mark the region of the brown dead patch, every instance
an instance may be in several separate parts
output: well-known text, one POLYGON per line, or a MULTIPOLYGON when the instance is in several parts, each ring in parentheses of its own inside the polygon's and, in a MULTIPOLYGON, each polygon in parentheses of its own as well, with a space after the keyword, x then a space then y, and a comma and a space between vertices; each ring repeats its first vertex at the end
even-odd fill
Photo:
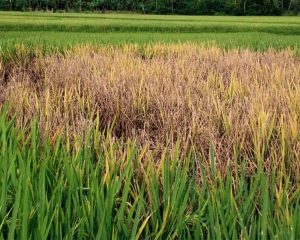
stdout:
POLYGON ((300 165, 298 158, 299 154, 300 124, 300 61, 289 51, 276 52, 271 50, 262 53, 245 50, 236 50, 226 51, 216 48, 207 48, 191 44, 177 45, 158 45, 145 47, 143 51, 134 45, 121 48, 108 47, 96 50, 90 49, 79 49, 63 56, 55 55, 36 59, 26 67, 17 67, 10 69, 9 73, 4 72, 4 76, 1 82, 0 90, 7 94, 0 94, 0 103, 6 102, 10 103, 11 112, 17 115, 17 123, 22 126, 26 126, 34 116, 38 117, 42 133, 52 138, 62 131, 72 138, 80 137, 91 127, 94 121, 98 118, 100 131, 115 123, 114 136, 135 139, 141 144, 146 144, 153 148, 180 141, 196 148, 204 157, 209 164, 208 154, 210 141, 214 144, 217 168, 225 170, 229 163, 235 158, 249 161, 247 165, 250 172, 256 168, 259 159, 265 162, 268 169, 282 165, 276 163, 288 161, 294 175, 299 177, 300 165), (288 149, 283 156, 282 148, 288 149))

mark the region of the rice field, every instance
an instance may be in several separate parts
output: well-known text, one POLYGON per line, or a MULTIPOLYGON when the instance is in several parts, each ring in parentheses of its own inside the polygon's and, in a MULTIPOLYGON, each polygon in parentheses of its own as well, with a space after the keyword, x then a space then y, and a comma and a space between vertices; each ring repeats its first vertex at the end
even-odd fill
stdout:
POLYGON ((155 43, 182 43, 187 42, 212 44, 225 48, 250 48, 254 50, 267 50, 268 48, 283 49, 290 48, 295 49, 299 49, 300 45, 300 17, 245 17, 211 16, 166 16, 131 14, 106 14, 46 13, 34 13, 0 12, 0 52, 13 48, 21 43, 29 47, 33 47, 37 46, 48 49, 51 52, 57 48, 61 50, 76 45, 112 45, 137 44, 141 45, 155 43))
POLYGON ((0 12, 0 193, 0 239, 300 239, 300 98, 299 17, 241 17, 163 16, 128 14, 65 14, 0 12))

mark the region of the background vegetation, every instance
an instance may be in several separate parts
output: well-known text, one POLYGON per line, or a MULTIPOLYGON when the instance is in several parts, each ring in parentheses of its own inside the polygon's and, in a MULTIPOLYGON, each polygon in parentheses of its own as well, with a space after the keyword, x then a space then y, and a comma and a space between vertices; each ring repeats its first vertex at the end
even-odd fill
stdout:
POLYGON ((165 14, 170 13, 174 14, 207 15, 223 14, 232 15, 279 15, 283 13, 296 14, 300 12, 300 4, 299 0, 200 0, 134 0, 54 0, 0 0, 0 9, 4 10, 33 11, 31 10, 58 11, 79 11, 100 11, 104 12, 108 10, 119 11, 131 11, 147 13, 152 13, 165 14))
POLYGON ((104 14, 98 15, 94 14, 60 13, 61 14, 40 13, 0 12, 0 52, 5 52, 14 51, 15 47, 21 44, 28 48, 32 48, 33 50, 37 47, 44 52, 63 51, 75 45, 84 45, 86 44, 95 46, 111 44, 118 45, 132 43, 141 45, 151 43, 161 42, 165 43, 192 42, 217 45, 223 48, 249 48, 255 50, 267 50, 268 48, 283 49, 289 48, 296 49, 300 49, 300 18, 296 17, 240 17, 206 16, 167 16, 132 14, 104 14))

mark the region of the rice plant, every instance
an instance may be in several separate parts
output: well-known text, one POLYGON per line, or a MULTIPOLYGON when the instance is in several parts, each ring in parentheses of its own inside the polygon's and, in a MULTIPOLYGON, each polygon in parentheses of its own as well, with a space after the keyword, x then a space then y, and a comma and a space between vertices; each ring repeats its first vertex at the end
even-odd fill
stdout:
MULTIPOLYGON (((160 155, 160 162, 156 162, 151 151, 147 147, 141 148, 133 141, 113 140, 110 129, 100 134, 95 124, 83 141, 79 141, 70 147, 65 138, 58 138, 53 144, 48 140, 41 141, 36 121, 32 122, 29 134, 17 128, 14 120, 10 120, 5 111, 1 113, 0 128, 0 162, 1 220, 0 225, 1 239, 135 239, 276 239, 299 239, 300 195, 299 186, 293 186, 287 175, 278 180, 276 170, 270 174, 259 168, 249 177, 242 169, 235 173, 229 166, 225 177, 221 177, 218 172, 210 171, 211 176, 203 167, 202 160, 193 149, 185 153, 180 153, 180 143, 171 148, 166 148, 160 155)), ((211 143, 210 152, 211 164, 215 161, 213 145, 211 143)))
POLYGON ((73 13, 61 14, 32 12, 28 13, 6 12, 0 12, 0 53, 15 50, 16 45, 23 44, 28 47, 33 48, 38 47, 43 49, 47 52, 57 48, 61 51, 72 46, 84 45, 88 44, 96 46, 109 44, 120 45, 133 43, 137 43, 141 45, 149 43, 177 43, 181 42, 204 43, 213 43, 218 46, 226 49, 247 48, 260 51, 272 48, 281 50, 287 48, 300 49, 300 22, 298 17, 263 17, 203 16, 167 16, 132 14, 77 14, 73 13))
POLYGON ((169 145, 173 147, 178 140, 182 143, 181 151, 193 148, 203 157, 206 170, 210 169, 209 145, 212 141, 215 149, 215 168, 225 176, 228 165, 232 166, 235 153, 239 167, 241 163, 245 163, 246 172, 249 176, 261 166, 270 173, 274 170, 287 172, 295 183, 299 180, 300 169, 299 158, 300 149, 299 145, 300 83, 299 58, 290 50, 278 52, 271 50, 262 53, 245 50, 223 50, 219 48, 187 44, 172 45, 156 44, 142 47, 135 45, 126 45, 122 47, 84 48, 74 48, 62 54, 54 53, 45 57, 37 51, 32 57, 22 48, 17 51, 12 61, 3 62, 0 101, 9 104, 8 114, 15 117, 17 126, 26 129, 31 123, 32 119, 36 117, 42 135, 53 141, 63 135, 72 141, 85 136, 97 118, 100 132, 108 128, 113 124, 112 135, 117 138, 134 139, 139 146, 147 145, 151 148, 162 149, 169 145))
POLYGON ((21 44, 1 53, 0 67, 0 239, 275 239, 300 239, 300 225, 300 130, 300 62, 296 52, 291 49, 257 52, 246 49, 225 49, 208 44, 135 44, 97 47, 90 45, 78 47, 46 48, 21 44))

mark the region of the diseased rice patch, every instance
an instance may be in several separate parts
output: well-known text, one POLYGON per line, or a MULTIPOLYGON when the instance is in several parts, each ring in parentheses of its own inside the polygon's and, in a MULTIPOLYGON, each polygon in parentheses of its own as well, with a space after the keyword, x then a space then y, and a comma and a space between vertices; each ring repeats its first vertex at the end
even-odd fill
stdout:
POLYGON ((268 171, 284 168, 290 170, 293 181, 299 180, 300 164, 300 131, 300 60, 290 51, 276 51, 254 52, 247 50, 233 50, 227 51, 212 47, 203 47, 191 44, 175 45, 165 45, 155 44, 143 48, 135 45, 127 45, 123 47, 105 47, 97 49, 85 48, 74 49, 63 55, 54 54, 46 57, 38 57, 30 64, 15 65, 9 68, 9 74, 2 69, 2 81, 0 87, 0 103, 8 102, 11 115, 16 116, 16 121, 19 126, 28 126, 33 118, 37 117, 42 134, 54 139, 62 133, 73 139, 84 136, 96 121, 101 131, 113 125, 113 135, 118 138, 134 139, 143 146, 148 145, 150 150, 171 146, 178 141, 188 148, 193 147, 207 162, 207 170, 209 166, 209 143, 214 144, 217 169, 225 174, 227 166, 234 163, 234 157, 238 157, 238 162, 245 163, 250 174, 262 162, 268 171))

